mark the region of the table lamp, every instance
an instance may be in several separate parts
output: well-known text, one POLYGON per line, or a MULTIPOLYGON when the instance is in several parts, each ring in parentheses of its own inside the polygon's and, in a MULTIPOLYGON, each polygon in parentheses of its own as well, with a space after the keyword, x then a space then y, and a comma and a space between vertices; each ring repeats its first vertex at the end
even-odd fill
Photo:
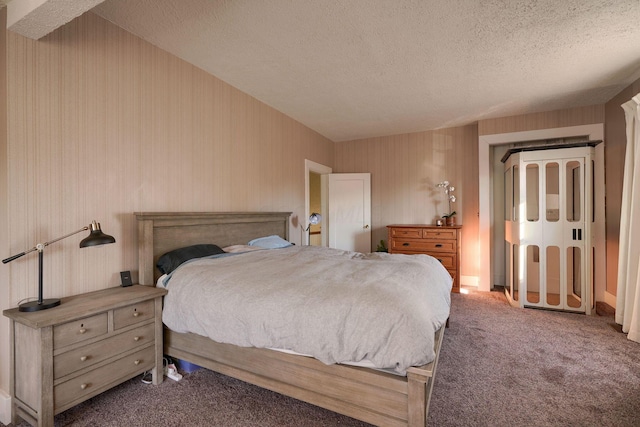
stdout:
POLYGON ((308 234, 308 237, 307 244, 310 245, 310 229, 311 225, 316 225, 320 223, 322 218, 321 214, 316 213, 312 213, 309 217, 309 224, 306 230, 308 234))
POLYGON ((115 243, 115 238, 111 236, 104 234, 101 229, 100 224, 94 221, 91 224, 71 233, 45 243, 39 243, 31 249, 2 260, 2 263, 6 264, 31 252, 39 251, 39 276, 38 301, 30 301, 19 305, 19 311, 30 312, 48 309, 60 305, 60 299, 43 299, 43 258, 44 248, 51 244, 86 230, 90 230, 90 234, 80 242, 79 247, 82 248, 93 246, 97 246, 111 243, 115 243))

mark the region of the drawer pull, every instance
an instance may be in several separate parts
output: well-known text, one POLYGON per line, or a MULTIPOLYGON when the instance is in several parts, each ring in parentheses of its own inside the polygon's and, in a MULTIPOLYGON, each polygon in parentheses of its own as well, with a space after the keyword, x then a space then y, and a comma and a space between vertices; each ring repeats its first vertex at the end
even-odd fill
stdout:
POLYGON ((409 246, 410 244, 405 242, 404 244, 403 242, 403 246, 409 246))
POLYGON ((437 259, 438 261, 442 263, 444 261, 441 259, 437 259))
POLYGON ((85 361, 89 358, 86 356, 81 356, 80 359, 80 361, 84 362, 85 361))
POLYGON ((138 359, 134 361, 135 366, 136 365, 139 365, 141 362, 141 360, 138 360, 138 359))
POLYGON ((134 338, 134 342, 135 340, 136 342, 140 340, 142 338, 138 336, 135 336, 134 338))
POLYGON ((436 248, 440 248, 444 245, 440 244, 436 244, 435 246, 436 248))
POLYGON ((88 331, 84 328, 81 328, 79 331, 80 334, 83 334, 87 332, 88 331))
POLYGON ((84 383, 80 385, 80 387, 83 391, 84 390, 90 385, 88 384, 84 383))
POLYGON ((133 315, 135 317, 137 317, 141 314, 138 312, 134 312, 133 315))

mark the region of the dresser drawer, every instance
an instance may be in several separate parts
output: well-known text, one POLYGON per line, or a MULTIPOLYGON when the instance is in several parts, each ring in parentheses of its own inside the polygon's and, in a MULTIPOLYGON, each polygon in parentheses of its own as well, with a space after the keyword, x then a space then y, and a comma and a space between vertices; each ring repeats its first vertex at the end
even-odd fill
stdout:
POLYGON ((447 252, 456 252, 456 241, 442 240, 444 241, 433 241, 425 239, 420 240, 400 239, 393 239, 391 243, 391 249, 395 252, 447 252))
POLYGON ((91 366, 104 360, 112 359, 119 354, 134 348, 141 346, 145 346, 154 341, 155 325, 153 323, 131 330, 86 346, 54 356, 54 379, 57 379, 76 371, 91 366))
POLYGON ((389 253, 412 255, 417 254, 424 254, 432 256, 440 261, 454 279, 452 292, 459 292, 460 281, 461 233, 462 226, 441 226, 421 224, 398 224, 387 226, 388 232, 388 248, 389 253))
POLYGON ((102 335, 108 333, 108 315, 106 312, 97 315, 54 326, 53 331, 54 349, 58 349, 102 335))
POLYGON ((65 382, 59 384, 54 387, 54 407, 56 411, 76 401, 83 400, 87 396, 98 392, 109 387, 113 383, 120 383, 123 379, 152 368, 155 362, 154 357, 154 345, 151 346, 117 360, 110 364, 105 365, 65 382))
POLYGON ((455 271, 449 270, 448 270, 453 280, 452 285, 452 289, 458 288, 459 290, 458 276, 455 271))
POLYGON ((457 229, 437 228, 439 229, 422 229, 422 237, 426 239, 445 240, 456 240, 457 236, 457 229))
POLYGON ((396 238, 402 238, 402 237, 406 238, 419 239, 423 237, 423 230, 419 228, 391 228, 391 237, 396 238))
POLYGON ((456 254, 440 254, 432 253, 434 254, 429 254, 441 262, 442 265, 453 275, 457 274, 456 254))
POLYGON ((150 319, 154 317, 154 301, 146 301, 141 303, 132 305, 114 310, 114 328, 115 330, 150 319))

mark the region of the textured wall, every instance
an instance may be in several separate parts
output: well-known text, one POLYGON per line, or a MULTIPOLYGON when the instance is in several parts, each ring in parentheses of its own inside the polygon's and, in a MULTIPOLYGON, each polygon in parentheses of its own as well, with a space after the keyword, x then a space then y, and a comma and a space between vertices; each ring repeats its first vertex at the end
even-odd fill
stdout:
MULTIPOLYGON (((82 234, 51 245, 45 252, 45 297, 70 295, 119 284, 119 270, 137 270, 137 238, 133 211, 294 211, 291 231, 299 229, 295 216, 304 214, 304 158, 328 165, 333 165, 333 143, 290 118, 195 67, 151 45, 89 12, 38 42, 8 31, 8 133, 9 179, 8 210, 10 253, 14 253, 80 228, 95 219, 101 222, 104 231, 117 237, 116 245, 78 250, 82 234)), ((10 306, 37 293, 37 257, 32 254, 10 264, 10 306)), ((291 232, 294 242, 301 233, 291 232)))
POLYGON ((605 119, 603 105, 593 105, 591 106, 579 107, 567 109, 520 115, 493 119, 482 120, 478 122, 478 133, 480 136, 485 135, 556 128, 599 123, 604 123, 605 119))
POLYGON ((396 223, 434 224, 436 219, 448 211, 445 194, 436 184, 447 178, 455 188, 456 201, 451 208, 457 212, 457 222, 463 224, 462 257, 461 274, 467 276, 478 276, 478 138, 476 125, 335 143, 335 172, 371 172, 372 204, 372 244, 374 248, 381 239, 387 240, 386 225, 396 223))

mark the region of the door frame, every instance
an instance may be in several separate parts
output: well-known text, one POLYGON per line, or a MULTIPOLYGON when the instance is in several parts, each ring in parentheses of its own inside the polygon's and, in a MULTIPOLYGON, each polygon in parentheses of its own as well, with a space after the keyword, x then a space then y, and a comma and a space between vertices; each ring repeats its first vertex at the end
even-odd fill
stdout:
MULTIPOLYGON (((304 231, 308 225, 308 219, 311 214, 310 209, 310 184, 309 173, 317 173, 321 175, 326 174, 332 174, 332 168, 312 161, 305 158, 305 216, 299 223, 304 231)), ((324 225, 321 229, 321 233, 323 244, 326 240, 325 236, 328 229, 324 225)), ((304 232, 301 241, 304 245, 308 235, 304 232)), ((324 204, 324 200, 321 196, 322 203, 324 204)), ((324 205, 321 210, 324 212, 324 205)))
MULTIPOLYGON (((606 143, 604 139, 604 123, 586 125, 495 134, 483 135, 479 136, 478 158, 479 174, 479 241, 480 265, 490 266, 480 270, 479 279, 479 291, 490 291, 493 286, 494 272, 494 260, 492 244, 496 227, 501 227, 503 222, 495 222, 493 209, 494 189, 493 175, 494 171, 491 153, 492 146, 536 140, 585 136, 592 140, 602 140, 604 143, 600 144, 596 147, 596 159, 595 172, 599 179, 595 184, 595 192, 597 196, 603 198, 605 193, 604 182, 604 147, 606 143)), ((596 215, 598 219, 594 225, 594 240, 596 248, 596 269, 597 275, 594 279, 596 284, 595 295, 595 301, 604 301, 615 307, 615 296, 606 293, 606 249, 604 203, 598 203, 596 215)))

